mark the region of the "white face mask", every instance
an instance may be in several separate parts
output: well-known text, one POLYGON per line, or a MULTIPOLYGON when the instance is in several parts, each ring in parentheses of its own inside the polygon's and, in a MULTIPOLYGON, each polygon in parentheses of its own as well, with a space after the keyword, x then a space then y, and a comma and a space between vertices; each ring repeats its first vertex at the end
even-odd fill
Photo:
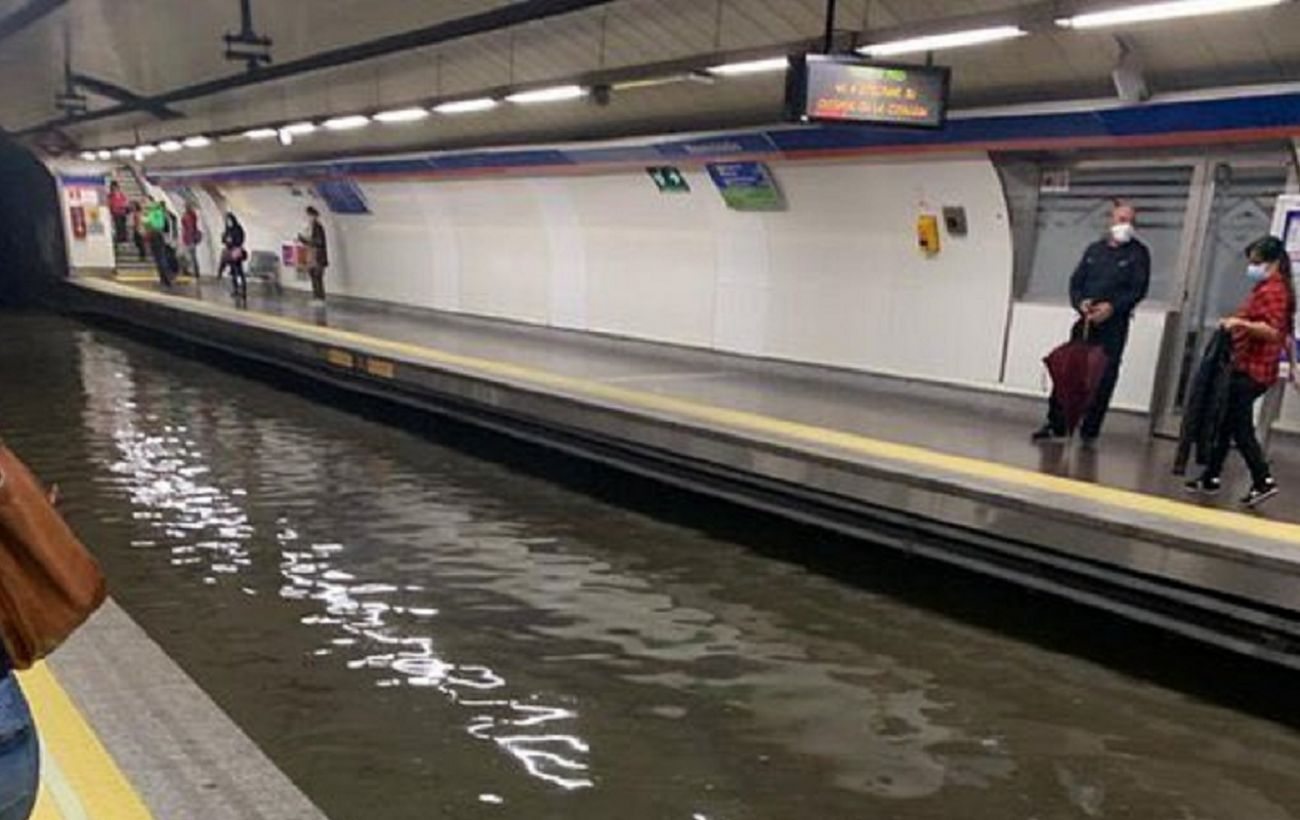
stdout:
POLYGON ((1110 235, 1113 240, 1120 244, 1124 244, 1132 240, 1134 233, 1134 229, 1132 223, 1117 223, 1110 226, 1110 235))
POLYGON ((1268 279, 1270 272, 1268 265, 1259 263, 1252 263, 1248 265, 1246 275, 1249 280, 1254 283, 1259 283, 1268 279))

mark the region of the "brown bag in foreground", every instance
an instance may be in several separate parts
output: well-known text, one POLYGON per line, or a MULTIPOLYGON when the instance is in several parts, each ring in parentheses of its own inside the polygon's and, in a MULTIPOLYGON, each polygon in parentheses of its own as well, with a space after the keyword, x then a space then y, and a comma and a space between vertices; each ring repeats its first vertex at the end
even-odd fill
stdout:
POLYGON ((27 468, 7 447, 0 443, 0 635, 12 666, 24 670, 54 650, 101 605, 106 595, 105 580, 99 566, 56 511, 45 490, 27 468))

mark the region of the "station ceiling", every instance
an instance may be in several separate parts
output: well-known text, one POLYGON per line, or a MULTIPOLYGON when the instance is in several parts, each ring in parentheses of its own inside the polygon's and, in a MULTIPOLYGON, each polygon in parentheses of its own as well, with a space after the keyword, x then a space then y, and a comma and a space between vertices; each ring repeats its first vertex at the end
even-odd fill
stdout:
MULTIPOLYGON (((87 122, 64 122, 55 100, 73 73, 90 112, 121 105, 130 95, 146 98, 247 71, 244 64, 226 59, 221 35, 240 29, 240 0, 0 0, 0 126, 16 133, 54 124, 82 148, 107 148, 353 113, 366 113, 552 83, 649 77, 726 61, 784 53, 817 41, 823 30, 827 0, 616 0, 410 50, 252 85, 87 122), (26 12, 36 18, 6 36, 6 18, 26 12)), ((839 47, 896 36, 1021 20, 1032 23, 1030 35, 996 44, 936 52, 933 59, 954 69, 953 107, 1115 96, 1111 72, 1126 49, 1156 93, 1246 84, 1300 81, 1300 1, 1234 14, 1095 31, 1067 30, 1050 24, 1053 16, 1095 7, 1097 3, 1000 0, 838 0, 835 25, 839 47)), ((603 106, 591 98, 534 106, 508 105, 483 113, 433 117, 406 125, 372 125, 360 132, 314 134, 291 145, 234 140, 152 159, 159 165, 209 164, 396 150, 502 144, 530 140, 564 140, 769 123, 780 118, 784 80, 771 73, 616 89, 603 106)), ((272 37, 273 66, 336 49, 508 8, 518 12, 556 5, 548 0, 250 0, 255 32, 272 37)))

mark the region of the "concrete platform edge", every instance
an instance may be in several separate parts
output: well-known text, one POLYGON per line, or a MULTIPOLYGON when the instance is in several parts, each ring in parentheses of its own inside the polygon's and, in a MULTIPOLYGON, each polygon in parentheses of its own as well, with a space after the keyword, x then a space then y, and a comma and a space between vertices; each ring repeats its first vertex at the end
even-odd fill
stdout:
MULTIPOLYGON (((110 600, 47 662, 155 817, 170 820, 323 820, 324 815, 119 606, 110 600)), ((93 794, 82 797, 93 814, 93 794)))
MULTIPOLYGON (((91 283, 77 287, 80 311, 117 318, 233 354, 254 358, 352 389, 427 407, 487 427, 490 414, 501 431, 555 445, 559 436, 568 436, 571 451, 625 468, 640 457, 638 471, 703 491, 810 520, 850 516, 900 527, 912 525, 983 543, 985 559, 938 554, 933 556, 989 572, 991 555, 1017 580, 1245 652, 1300 666, 1300 551, 1282 540, 1208 531, 1194 523, 1083 502, 1063 505, 1059 498, 931 469, 919 469, 821 446, 810 446, 639 408, 630 408, 512 380, 404 357, 377 339, 373 348, 355 334, 314 333, 311 327, 292 328, 250 315, 186 304, 184 300, 151 294, 140 298, 91 283), (1024 571, 1025 562, 1042 564, 1056 572, 1122 587, 1124 602, 1081 589, 1067 580, 1046 582, 1024 571), (1222 621, 1217 627, 1181 621, 1168 607, 1196 609, 1222 621), (397 370, 366 371, 371 354, 397 370), (781 497, 802 497, 803 513, 783 504, 781 497), (1133 601, 1134 596, 1161 601, 1155 609, 1133 601), (183 324, 175 321, 176 310, 189 314, 183 324), (1235 624, 1224 633, 1224 618, 1235 624)), ((915 543, 892 545, 923 552, 915 543)))

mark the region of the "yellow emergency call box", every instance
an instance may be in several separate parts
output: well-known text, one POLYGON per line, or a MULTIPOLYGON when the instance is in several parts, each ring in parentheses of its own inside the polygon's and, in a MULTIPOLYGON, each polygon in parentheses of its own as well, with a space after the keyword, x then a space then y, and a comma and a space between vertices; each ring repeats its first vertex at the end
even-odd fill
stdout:
POLYGON ((940 251, 940 242, 939 221, 937 216, 932 214, 922 214, 918 216, 916 226, 918 246, 922 252, 929 256, 937 255, 940 251))

